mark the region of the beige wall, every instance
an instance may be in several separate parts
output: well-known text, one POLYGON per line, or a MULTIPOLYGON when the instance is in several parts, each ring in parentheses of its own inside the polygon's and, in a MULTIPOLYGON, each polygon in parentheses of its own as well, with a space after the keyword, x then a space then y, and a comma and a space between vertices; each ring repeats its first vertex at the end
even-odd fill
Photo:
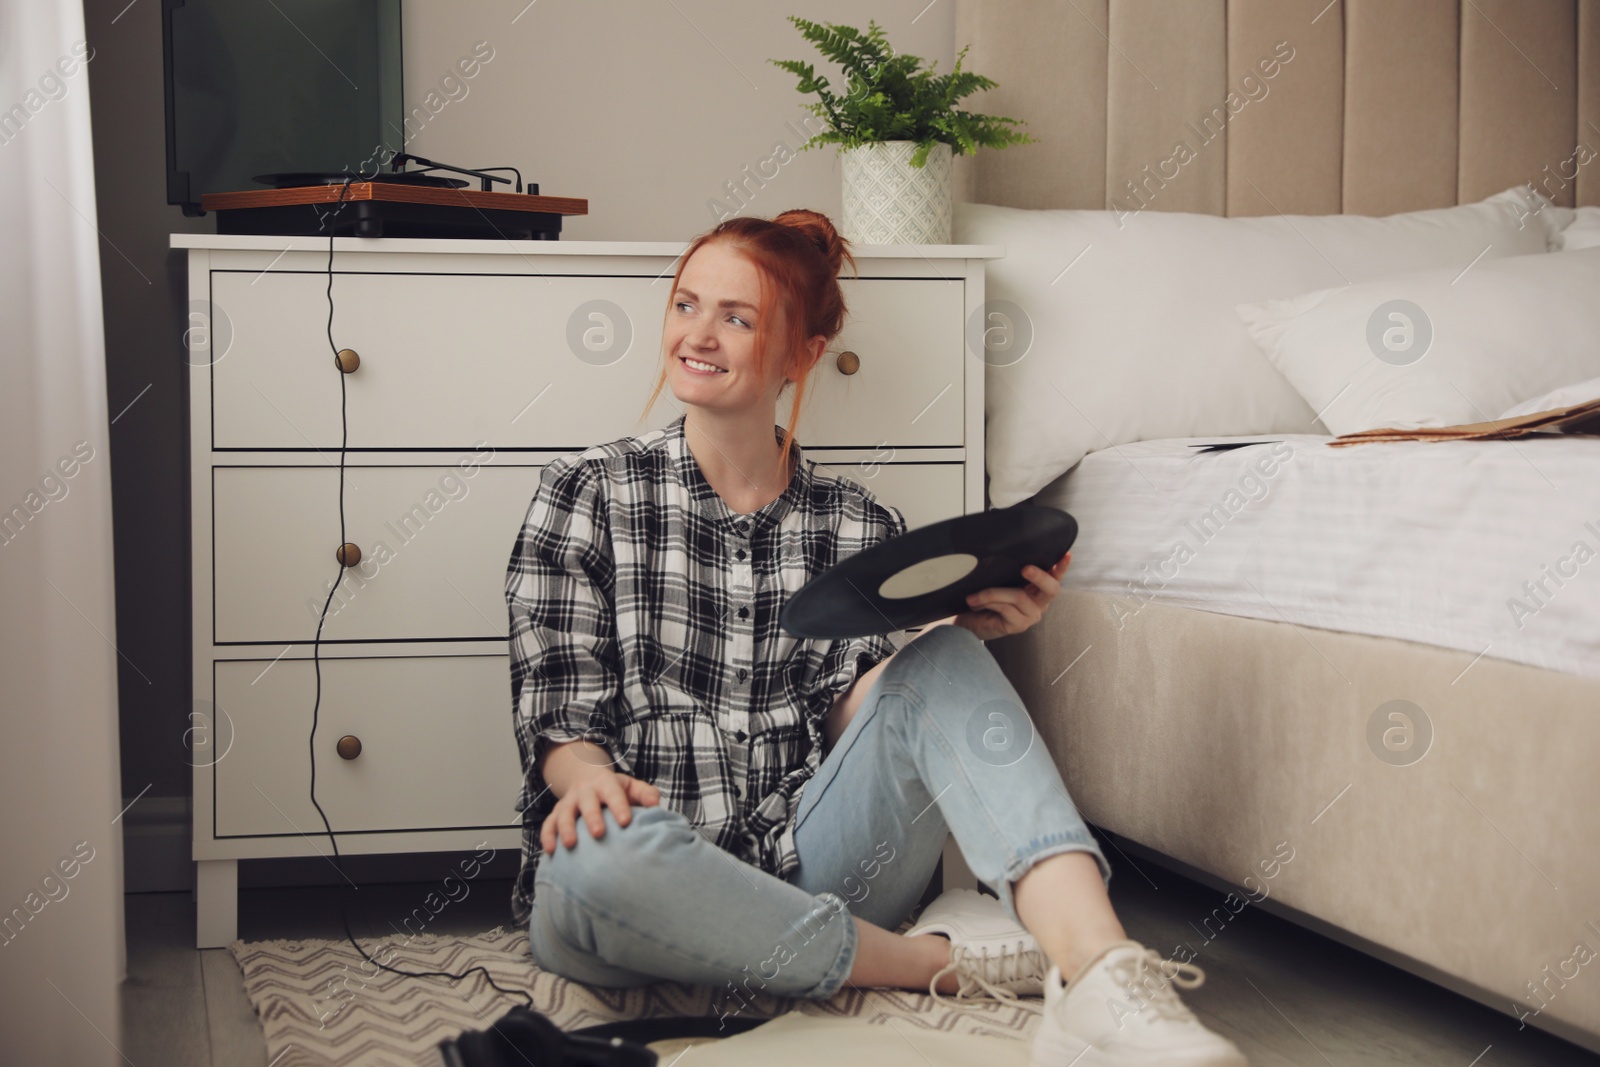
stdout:
POLYGON ((866 27, 869 18, 880 22, 894 47, 950 68, 954 56, 952 3, 917 0, 805 4, 692 0, 539 0, 523 10, 522 1, 446 3, 407 1, 403 10, 407 107, 415 107, 482 40, 494 56, 437 115, 412 126, 411 151, 451 164, 515 164, 547 194, 588 198, 591 215, 569 221, 564 236, 582 240, 685 240, 718 221, 710 201, 721 200, 730 212, 770 216, 791 207, 810 207, 837 217, 841 201, 835 149, 812 149, 781 165, 770 161, 779 142, 795 150, 810 133, 794 77, 767 59, 801 59, 827 67, 786 16, 866 27), (744 181, 745 206, 726 189, 744 181), (768 182, 746 177, 745 170, 777 174, 768 182))

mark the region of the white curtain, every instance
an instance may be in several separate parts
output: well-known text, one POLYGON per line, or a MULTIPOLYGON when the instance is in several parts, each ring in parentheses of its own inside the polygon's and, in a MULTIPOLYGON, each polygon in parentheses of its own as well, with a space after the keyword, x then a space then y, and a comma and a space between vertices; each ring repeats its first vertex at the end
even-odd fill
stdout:
POLYGON ((122 1064, 118 988, 125 966, 122 902, 122 869, 109 432, 84 13, 80 2, 0 0, 0 1035, 0 1061, 33 1066, 122 1064))

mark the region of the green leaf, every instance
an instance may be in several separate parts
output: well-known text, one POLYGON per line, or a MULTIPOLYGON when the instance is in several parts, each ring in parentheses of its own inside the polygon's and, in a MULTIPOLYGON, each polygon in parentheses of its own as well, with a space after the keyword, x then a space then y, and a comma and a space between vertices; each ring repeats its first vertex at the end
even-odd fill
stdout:
POLYGON ((808 112, 826 121, 827 128, 810 138, 800 150, 831 143, 846 148, 883 141, 908 140, 918 144, 910 162, 921 168, 934 145, 946 142, 956 154, 974 154, 979 147, 1001 148, 1035 140, 1012 127, 1026 125, 1014 118, 969 113, 957 109, 954 104, 971 93, 996 87, 994 80, 961 68, 969 46, 961 49, 949 74, 938 74, 935 63, 924 69, 921 57, 896 53, 888 42, 884 30, 871 20, 866 32, 844 25, 815 22, 794 15, 788 18, 823 57, 842 69, 846 84, 841 92, 809 64, 794 60, 768 60, 795 75, 800 93, 815 94, 819 101, 806 105, 808 112))

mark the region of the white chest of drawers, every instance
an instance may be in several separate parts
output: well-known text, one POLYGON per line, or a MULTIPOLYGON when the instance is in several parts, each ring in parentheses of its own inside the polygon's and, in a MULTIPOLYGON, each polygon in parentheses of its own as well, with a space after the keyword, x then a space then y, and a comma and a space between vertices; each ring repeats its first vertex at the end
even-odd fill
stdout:
MULTIPOLYGON (((191 719, 199 947, 220 947, 235 938, 238 859, 331 853, 311 795, 312 716, 319 685, 311 654, 319 615, 340 570, 339 544, 356 544, 362 561, 344 572, 322 630, 315 792, 345 854, 517 847, 520 768, 512 729, 503 583, 506 564, 543 464, 556 456, 663 425, 681 412, 668 390, 642 422, 638 417, 658 373, 661 324, 681 243, 511 242, 339 238, 334 242, 331 340, 361 357, 358 369, 342 374, 330 348, 327 239, 173 234, 171 247, 188 249, 194 715, 191 719), (342 539, 340 493, 341 384, 347 435, 342 539)), ((857 251, 861 277, 844 279, 850 321, 816 371, 796 435, 810 457, 858 480, 901 510, 912 527, 983 507, 983 361, 964 340, 984 301, 983 261, 1002 253, 992 246, 882 246, 857 251)))

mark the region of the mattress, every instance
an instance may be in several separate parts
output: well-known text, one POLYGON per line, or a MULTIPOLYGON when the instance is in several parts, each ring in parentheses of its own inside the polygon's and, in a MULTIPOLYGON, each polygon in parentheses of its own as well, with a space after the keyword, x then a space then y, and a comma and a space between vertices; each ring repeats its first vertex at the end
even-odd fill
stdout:
POLYGON ((1329 447, 1326 435, 1258 435, 1254 437, 1163 439, 1095 451, 1032 499, 1073 513, 1081 527, 1064 585, 1115 596, 1122 623, 1153 602, 1324 629, 1404 639, 1600 679, 1600 439, 1573 437, 1329 447), (1209 453, 1195 446, 1233 441, 1258 443, 1209 453))

